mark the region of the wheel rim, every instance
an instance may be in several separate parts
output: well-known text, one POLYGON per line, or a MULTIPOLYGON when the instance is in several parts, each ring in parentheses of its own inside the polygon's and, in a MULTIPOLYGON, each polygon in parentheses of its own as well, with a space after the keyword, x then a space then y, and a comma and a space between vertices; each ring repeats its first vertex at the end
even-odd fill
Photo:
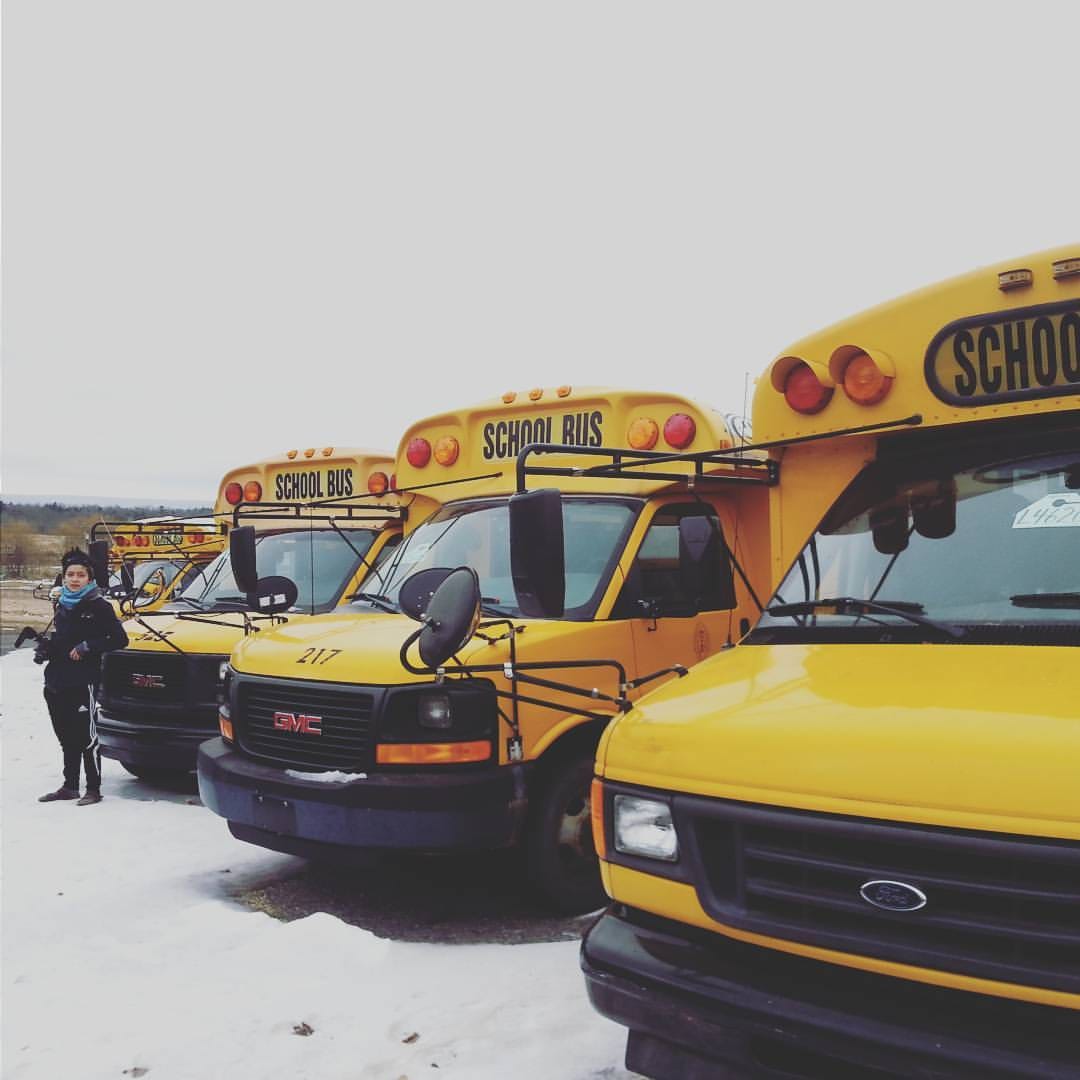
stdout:
POLYGON ((556 844, 559 860, 568 871, 578 874, 595 872, 596 855, 592 839, 590 804, 588 790, 574 794, 564 805, 559 819, 556 837, 556 844))

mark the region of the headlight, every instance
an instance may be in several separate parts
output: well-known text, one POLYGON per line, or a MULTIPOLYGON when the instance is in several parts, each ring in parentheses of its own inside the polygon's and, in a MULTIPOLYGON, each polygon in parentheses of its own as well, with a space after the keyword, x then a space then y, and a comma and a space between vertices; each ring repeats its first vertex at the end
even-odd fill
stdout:
POLYGON ((626 795, 616 794, 614 798, 613 819, 614 842, 616 850, 622 853, 674 862, 678 857, 678 842, 670 805, 662 801, 626 795))
POLYGON ((446 729, 451 728, 453 716, 449 696, 443 693, 428 693, 419 698, 417 719, 420 726, 425 728, 446 729))

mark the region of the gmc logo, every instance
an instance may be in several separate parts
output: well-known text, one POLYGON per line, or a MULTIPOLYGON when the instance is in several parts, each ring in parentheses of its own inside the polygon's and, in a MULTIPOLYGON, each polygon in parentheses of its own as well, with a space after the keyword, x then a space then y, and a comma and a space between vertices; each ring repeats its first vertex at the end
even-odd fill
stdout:
POLYGON ((322 736, 321 726, 322 717, 281 711, 273 713, 273 724, 275 729, 308 735, 322 736))
POLYGON ((153 674, 131 673, 131 682, 134 687, 141 688, 148 688, 161 689, 165 688, 165 681, 163 676, 159 674, 153 674))

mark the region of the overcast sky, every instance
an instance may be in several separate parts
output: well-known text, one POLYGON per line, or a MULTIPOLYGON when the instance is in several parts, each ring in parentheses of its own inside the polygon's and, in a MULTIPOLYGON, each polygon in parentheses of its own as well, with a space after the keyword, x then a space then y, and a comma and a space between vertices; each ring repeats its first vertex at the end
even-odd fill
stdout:
POLYGON ((954 273, 1080 238, 1077 54, 1080 8, 1075 2, 741 4, 658 2, 429 3, 305 0, 5 0, 3 33, 4 491, 210 500, 226 468, 296 446, 363 445, 393 450, 405 425, 427 414, 538 384, 614 384, 681 391, 727 411, 741 410, 746 371, 756 376, 786 343, 861 308, 954 273))

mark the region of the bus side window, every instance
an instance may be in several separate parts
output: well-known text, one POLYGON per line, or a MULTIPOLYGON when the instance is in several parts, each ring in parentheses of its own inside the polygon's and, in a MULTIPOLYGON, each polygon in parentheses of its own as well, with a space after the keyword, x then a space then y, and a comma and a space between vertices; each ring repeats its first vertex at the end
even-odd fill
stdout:
MULTIPOLYGON (((702 611, 727 610, 733 606, 734 589, 731 566, 726 559, 719 559, 707 568, 701 595, 696 597, 685 595, 679 564, 679 522, 682 517, 700 515, 704 509, 696 504, 667 507, 657 514, 647 531, 626 581, 613 609, 611 619, 641 618, 644 613, 643 603, 655 606, 658 614, 667 617, 690 617, 702 611)), ((711 514, 713 520, 719 529, 719 521, 711 514)))

